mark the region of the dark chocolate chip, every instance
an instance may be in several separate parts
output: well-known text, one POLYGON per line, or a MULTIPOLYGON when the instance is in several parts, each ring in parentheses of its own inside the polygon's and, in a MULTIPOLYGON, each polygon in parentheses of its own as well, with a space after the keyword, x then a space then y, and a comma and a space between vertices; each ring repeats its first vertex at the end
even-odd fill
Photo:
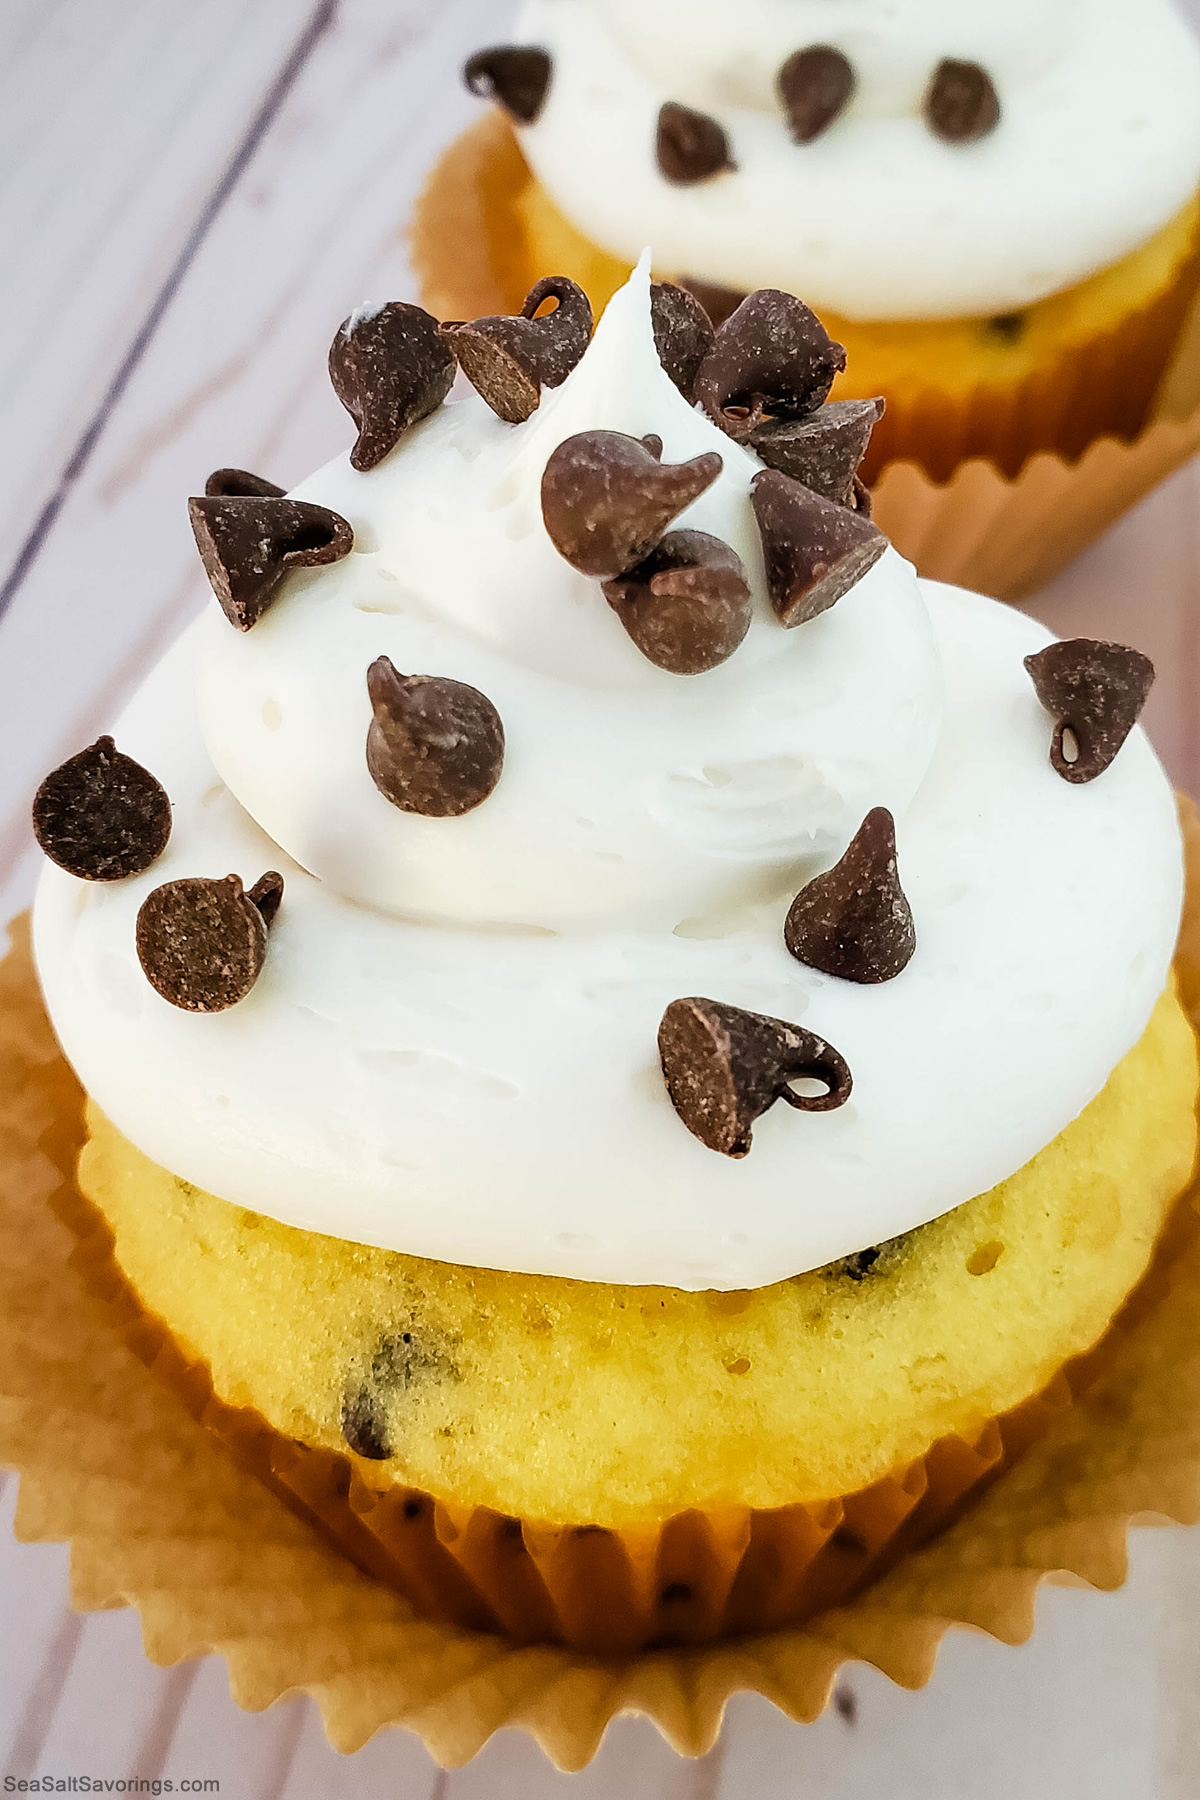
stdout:
POLYGON ((995 128, 1000 118, 1000 106, 995 87, 986 71, 975 62, 944 59, 935 70, 924 98, 923 107, 926 122, 933 133, 949 143, 968 143, 983 137, 995 128))
POLYGON ((149 982, 164 999, 182 1010, 209 1014, 225 1010, 247 997, 262 971, 267 951, 267 921, 237 875, 218 880, 185 877, 154 889, 141 906, 136 921, 137 954, 149 982))
POLYGON ((400 810, 429 817, 460 817, 489 797, 501 775, 506 740, 500 716, 490 701, 477 689, 452 679, 422 675, 401 676, 385 655, 369 666, 367 680, 373 715, 366 746, 367 766, 378 790, 400 810))
POLYGON ((879 1247, 870 1247, 842 1259, 837 1263, 829 1266, 828 1272, 847 1278, 856 1283, 860 1283, 871 1271, 879 1260, 880 1252, 879 1247))
POLYGON ((1052 766, 1066 781, 1082 784, 1097 778, 1111 764, 1140 715, 1155 677, 1154 663, 1139 651, 1125 646, 1088 639, 1078 639, 1055 643, 1024 659, 1039 700, 1055 721, 1050 754, 1052 766))
POLYGON ((406 430, 435 411, 445 399, 454 381, 455 363, 435 318, 418 306, 402 302, 390 302, 380 307, 359 309, 342 323, 329 350, 329 372, 334 391, 359 430, 349 461, 356 470, 367 471, 378 465, 392 450, 406 430))
POLYGON ((777 79, 778 89, 786 111, 793 140, 801 145, 811 142, 829 126, 851 98, 857 83, 853 67, 844 54, 831 46, 819 45, 796 52, 783 64, 777 79))
POLYGON ((656 151, 658 164, 665 178, 675 185, 695 185, 737 167, 731 157, 726 133, 718 122, 710 116, 670 102, 663 105, 658 118, 656 151))
MULTIPOLYGON (((384 1461, 394 1454, 387 1425, 388 1401, 430 1380, 454 1380, 459 1375, 447 1348, 413 1330, 384 1335, 365 1372, 360 1368, 346 1384, 341 1403, 341 1431, 350 1448, 368 1460, 384 1461)), ((404 1505, 405 1518, 415 1519, 425 1511, 422 1502, 414 1495, 404 1505)))
POLYGON ((790 627, 809 621, 839 601, 870 569, 887 548, 888 540, 864 514, 838 505, 776 470, 764 470, 753 479, 751 497, 762 541, 770 599, 781 622, 790 627))
POLYGON ((265 925, 269 928, 277 915, 283 898, 285 884, 283 876, 276 871, 268 871, 248 891, 247 897, 258 909, 265 925))
POLYGON ((652 663, 673 673, 694 674, 714 668, 731 656, 745 637, 752 615, 751 593, 740 558, 724 541, 701 532, 683 530, 668 533, 648 556, 626 574, 604 582, 604 592, 633 641, 652 663))
POLYGON ((668 1094, 681 1120, 708 1148, 738 1159, 750 1152, 752 1124, 780 1098, 801 1111, 827 1111, 842 1106, 850 1096, 853 1081, 847 1063, 827 1041, 795 1025, 709 999, 692 997, 672 1002, 664 1013, 657 1040, 668 1094), (820 1092, 799 1094, 790 1085, 800 1079, 820 1088, 820 1092))
POLYGON ((341 1409, 341 1428, 344 1439, 351 1450, 368 1460, 385 1461, 391 1455, 383 1397, 378 1390, 364 1384, 355 1388, 348 1388, 343 1397, 341 1409))
POLYGON ((661 363, 674 384, 689 402, 693 400, 695 379, 702 362, 715 337, 714 328, 700 300, 685 288, 669 283, 653 283, 651 289, 652 320, 656 346, 661 363))
POLYGON ((264 478, 244 470, 233 468, 221 468, 211 473, 205 484, 205 495, 210 497, 267 498, 282 498, 287 491, 264 478))
POLYGON ((552 60, 545 51, 534 46, 503 45, 486 48, 474 54, 465 65, 464 78, 472 94, 498 102, 519 124, 533 124, 543 108, 552 78, 552 60))
POLYGON ((57 865, 78 878, 93 881, 120 880, 143 872, 162 854, 171 836, 172 814, 168 796, 159 781, 140 764, 117 750, 111 736, 104 736, 51 772, 39 786, 33 805, 33 831, 42 850, 57 865))
POLYGON ((721 455, 711 451, 682 464, 661 464, 651 450, 636 439, 611 431, 588 431, 565 440, 548 459, 540 489, 546 531, 562 556, 581 573, 604 579, 622 575, 644 559, 663 536, 671 521, 717 480, 723 466, 721 455))
POLYGON ((856 476, 874 427, 884 411, 883 399, 830 401, 805 418, 773 420, 760 424, 749 435, 748 444, 762 461, 836 503, 864 511, 856 496, 856 476))
POLYGON ((285 498, 245 496, 208 496, 189 500, 189 513, 195 539, 211 584, 227 618, 239 630, 248 631, 258 622, 276 596, 284 576, 293 568, 331 564, 345 557, 353 547, 353 530, 346 520, 328 508, 285 498))
POLYGON ((697 375, 694 391, 708 413, 723 430, 741 442, 767 419, 792 419, 806 417, 825 402, 836 374, 846 367, 846 349, 832 340, 815 315, 802 301, 780 290, 763 289, 749 295, 719 329, 697 375))
POLYGON ((1028 315, 1022 312, 1012 312, 991 317, 986 322, 987 334, 1005 345, 1014 345, 1020 342, 1026 330, 1028 315))
POLYGON ((446 323, 442 328, 446 343, 473 386, 500 417, 511 423, 521 423, 537 409, 543 387, 557 388, 579 363, 590 342, 593 322, 592 307, 583 290, 566 276, 540 279, 529 292, 519 315, 494 315, 463 323, 446 323), (551 298, 557 303, 553 311, 538 317, 538 309, 551 298))
POLYGON ((744 291, 730 289, 683 275, 678 283, 700 302, 716 330, 734 313, 747 296, 744 291))
POLYGON ((786 919, 783 938, 790 953, 805 965, 860 984, 876 984, 895 978, 907 965, 917 947, 911 910, 898 876, 894 816, 884 807, 871 809, 839 862, 807 884, 795 897, 786 919))

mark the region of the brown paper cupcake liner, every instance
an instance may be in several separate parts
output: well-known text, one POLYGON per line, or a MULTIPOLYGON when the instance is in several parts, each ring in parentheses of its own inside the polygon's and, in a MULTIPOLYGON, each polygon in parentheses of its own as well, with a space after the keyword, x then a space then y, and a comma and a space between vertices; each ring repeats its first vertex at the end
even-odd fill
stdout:
MULTIPOLYGON (((1200 448, 1200 249, 1160 297, 1043 374, 1001 394, 984 386, 961 399, 932 392, 904 407, 894 401, 877 429, 865 465, 880 526, 923 575, 1014 600, 1034 592, 1152 487, 1200 448), (1056 444, 1029 455, 1031 445, 1056 444)), ((504 116, 493 110, 455 142, 436 167, 417 205, 412 228, 412 256, 427 306, 439 317, 459 318, 518 309, 531 282, 516 200, 531 176, 513 132, 504 116)))

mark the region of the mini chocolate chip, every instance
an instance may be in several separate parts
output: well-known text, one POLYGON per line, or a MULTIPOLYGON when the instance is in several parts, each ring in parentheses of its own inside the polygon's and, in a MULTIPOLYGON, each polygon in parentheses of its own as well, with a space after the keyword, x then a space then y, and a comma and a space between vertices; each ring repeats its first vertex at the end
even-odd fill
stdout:
POLYGON ((428 1507, 425 1500, 416 1496, 410 1496, 404 1501, 402 1509, 403 1517, 408 1521, 414 1521, 424 1516, 428 1507))
POLYGON ((251 991, 264 965, 267 948, 267 922, 236 874, 222 880, 183 878, 155 888, 140 907, 136 923, 136 949, 147 980, 164 999, 182 1010, 200 1013, 218 1013, 240 1002, 251 991))
POLYGON ((269 928, 277 915, 283 898, 285 884, 283 876, 276 871, 268 871, 248 891, 247 897, 258 909, 265 925, 269 928))
POLYGON ((447 397, 454 380, 456 366, 435 319, 417 305, 391 301, 378 308, 360 308, 342 323, 330 347, 328 367, 333 389, 359 430, 350 458, 352 466, 361 472, 374 468, 390 453, 406 430, 435 411, 447 397))
POLYGON ((679 1581, 675 1581, 667 1584, 660 1593, 660 1604, 667 1606, 688 1603, 693 1599, 693 1591, 690 1585, 679 1581))
POLYGON ((870 1247, 842 1259, 837 1263, 829 1266, 828 1272, 847 1278, 856 1283, 865 1279, 879 1259, 881 1250, 877 1247, 870 1247))
POLYGON ((781 290, 761 289, 748 296, 720 328, 694 382, 696 395, 715 422, 737 441, 745 440, 767 419, 793 419, 807 416, 825 402, 836 374, 846 367, 846 349, 832 340, 818 319, 803 302, 781 290))
POLYGON ((489 796, 501 776, 506 738, 500 716, 486 696, 467 684, 446 678, 423 675, 401 676, 385 655, 369 666, 367 681, 374 716, 367 737, 366 758, 370 774, 381 794, 400 810, 429 817, 452 817, 466 814, 489 796))
POLYGON ((948 142, 965 143, 974 141, 990 133, 1000 121, 1000 106, 995 87, 986 71, 975 62, 944 59, 935 70, 924 98, 923 109, 927 124, 933 133, 948 142))
POLYGON ((652 320, 656 346, 661 363, 674 384, 689 402, 693 399, 696 374, 715 337, 714 328, 700 300, 686 289, 671 283, 653 283, 651 289, 652 320))
POLYGON ((834 503, 777 470, 764 470, 753 479, 751 497, 762 541, 770 599, 781 622, 790 627, 809 621, 839 601, 868 571, 887 548, 888 540, 865 515, 834 503))
MULTIPOLYGON (((349 1448, 369 1460, 386 1461, 393 1453, 387 1421, 388 1400, 429 1380, 441 1381, 458 1379, 458 1372, 447 1347, 436 1338, 412 1330, 387 1334, 381 1339, 365 1373, 361 1367, 348 1379, 341 1402, 341 1429, 349 1448)), ((415 1495, 404 1503, 404 1516, 410 1520, 420 1516, 425 1507, 415 1495)))
POLYGON ((658 164, 665 178, 675 185, 694 185, 736 168, 730 154, 727 136, 720 124, 710 116, 669 101, 661 107, 658 119, 656 152, 658 164))
POLYGON ((1025 332, 1028 315, 1021 312, 1014 312, 994 316, 986 321, 986 329, 989 335, 1007 345, 1014 345, 1020 342, 1025 332))
POLYGON ((911 910, 898 876, 894 819, 888 809, 876 806, 867 815, 839 862, 800 889, 787 915, 783 934, 788 951, 805 965, 860 984, 877 984, 894 978, 907 966, 916 948, 916 937, 911 910))
POLYGON ((674 673, 693 674, 714 668, 731 656, 745 637, 752 615, 751 592, 740 557, 724 541, 701 532, 683 530, 668 533, 648 556, 626 574, 604 582, 604 593, 634 642, 653 664, 674 673))
POLYGON ((49 859, 72 875, 88 881, 115 881, 138 874, 150 867, 166 848, 172 829, 171 804, 163 787, 146 768, 117 750, 111 736, 103 736, 89 747, 66 761, 43 780, 34 799, 32 819, 36 841, 49 859))
POLYGON ((1112 763, 1140 714, 1156 675, 1152 660, 1133 648, 1101 641, 1077 639, 1054 643, 1024 660, 1041 704, 1055 720, 1050 755, 1052 766, 1067 781, 1079 784, 1093 781, 1112 763))
POLYGON ((783 64, 777 79, 777 86, 787 114, 793 141, 802 144, 810 143, 829 126, 851 98, 856 86, 856 78, 852 65, 842 52, 828 45, 818 45, 796 52, 783 64))
POLYGON ((883 399, 830 401, 805 418, 774 420, 762 423, 749 434, 748 445, 763 462, 838 504, 864 510, 856 494, 857 471, 868 446, 873 428, 885 411, 883 399))
POLYGON ((753 1123, 780 1098, 799 1110, 826 1111, 842 1106, 850 1096, 853 1081, 847 1063, 835 1049, 817 1035, 786 1022, 709 999, 694 997, 673 1001, 664 1012, 657 1040, 668 1094, 683 1124, 710 1149, 738 1159, 750 1152, 753 1123), (813 1081, 825 1090, 816 1094, 798 1094, 790 1084, 798 1080, 813 1081))
POLYGON ((744 301, 747 296, 744 291, 730 289, 683 275, 678 284, 694 296, 703 307, 715 329, 719 329, 744 301))
POLYGON ((271 604, 285 575, 293 568, 331 564, 348 555, 353 545, 353 532, 348 522, 329 508, 285 498, 246 496, 209 496, 189 499, 189 514, 195 539, 211 584, 227 618, 238 630, 250 631, 271 604))
POLYGON ((542 511, 548 535, 564 559, 583 574, 604 579, 622 575, 644 559, 663 536, 671 521, 715 482, 724 464, 719 453, 709 452, 682 464, 664 464, 639 440, 611 431, 588 431, 567 439, 553 452, 546 465, 541 487, 542 511))
POLYGON ((205 495, 211 497, 264 498, 283 498, 286 490, 264 478, 244 470, 233 468, 221 468, 211 473, 205 484, 205 495))
POLYGON ((350 1449, 367 1460, 386 1461, 391 1453, 382 1396, 378 1391, 365 1384, 353 1389, 348 1389, 343 1397, 341 1412, 341 1428, 343 1436, 350 1449))
POLYGON ((463 323, 447 323, 441 328, 448 347, 474 387, 497 415, 511 423, 522 423, 538 408, 543 387, 557 388, 579 363, 590 342, 593 322, 592 306, 583 290, 566 276, 540 279, 529 292, 519 315, 494 315, 463 323), (553 312, 537 317, 538 309, 550 298, 558 302, 553 312))
POLYGON ((543 108, 552 78, 552 60, 545 51, 534 46, 504 45, 486 48, 474 54, 465 65, 464 76, 467 86, 476 96, 496 101, 520 124, 533 124, 543 108))

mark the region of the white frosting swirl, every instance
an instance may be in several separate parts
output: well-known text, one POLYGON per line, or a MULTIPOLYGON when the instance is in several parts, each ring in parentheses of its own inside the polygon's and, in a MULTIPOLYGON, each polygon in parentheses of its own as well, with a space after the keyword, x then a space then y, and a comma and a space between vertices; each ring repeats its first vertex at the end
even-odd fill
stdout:
POLYGON ((520 139, 537 176, 568 219, 611 254, 631 260, 651 241, 661 268, 738 290, 774 285, 854 320, 930 319, 1002 312, 1030 303, 1093 274, 1143 244, 1187 202, 1200 180, 1200 48, 1170 0, 1018 0, 984 7, 943 0, 668 0, 525 0, 514 39, 546 49, 554 63, 546 106, 520 139), (842 114, 812 143, 793 143, 774 84, 789 55, 816 44, 838 48, 857 72, 857 88, 842 114), (976 62, 990 74, 1002 106, 999 127, 973 144, 944 143, 924 123, 920 104, 934 69, 945 58, 976 62), (727 134, 737 169, 691 187, 671 186, 655 161, 658 110, 670 100, 717 118, 727 134))
POLYGON ((39 970, 58 1035, 86 1086, 123 1131, 152 1158, 222 1197, 302 1227, 448 1261, 619 1282, 742 1289, 779 1279, 911 1229, 1009 1175, 1080 1112, 1142 1031, 1167 976, 1182 899, 1180 842, 1169 784, 1139 730, 1099 781, 1077 788, 1049 767, 1049 725, 1021 663, 1048 635, 1027 618, 977 597, 920 583, 894 551, 823 618, 785 632, 766 608, 747 494, 755 463, 718 435, 726 473, 688 517, 738 544, 751 574, 758 616, 744 645, 722 669, 680 678, 645 663, 600 595, 550 550, 536 505, 542 467, 560 440, 585 426, 660 433, 673 460, 713 445, 712 427, 682 403, 653 356, 644 270, 610 309, 581 367, 524 427, 500 427, 476 397, 453 402, 366 476, 339 462, 298 491, 351 517, 361 549, 343 565, 294 577, 260 624, 243 637, 213 607, 168 655, 115 727, 118 744, 163 779, 175 808, 168 852, 140 878, 92 886, 47 867, 34 919, 39 970), (695 993, 804 1024, 837 1045, 856 1078, 850 1103, 821 1116, 776 1107, 756 1124, 750 1157, 735 1163, 702 1147, 675 1116, 656 1063, 655 1031, 669 1001, 695 993), (398 813, 375 790, 365 767, 367 663, 383 652, 404 670, 470 680, 500 707, 510 750, 498 788, 472 815, 439 821, 398 813), (263 977, 239 1006, 207 1018, 176 1011, 153 990, 137 965, 133 922, 147 892, 175 876, 241 874, 248 884, 272 866, 287 879, 263 977), (919 948, 904 974, 876 988, 826 978, 788 956, 780 928, 790 897, 815 864, 831 862, 875 803, 892 806, 919 948))

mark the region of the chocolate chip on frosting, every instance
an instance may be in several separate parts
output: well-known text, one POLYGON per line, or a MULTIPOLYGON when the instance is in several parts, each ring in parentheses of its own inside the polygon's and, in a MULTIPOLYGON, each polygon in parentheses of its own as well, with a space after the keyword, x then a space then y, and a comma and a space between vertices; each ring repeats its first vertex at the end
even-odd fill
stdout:
POLYGON ((519 423, 531 416, 540 403, 542 387, 557 388, 579 363, 591 339, 593 313, 585 292, 566 276, 542 278, 529 292, 519 315, 494 315, 463 323, 446 323, 442 329, 447 345, 469 380, 494 412, 510 423, 519 423), (550 299, 557 303, 553 311, 538 317, 538 310, 550 299))
POLYGON ((287 491, 264 478, 242 469, 230 468, 221 468, 210 474, 205 483, 205 495, 211 497, 264 498, 282 498, 287 491))
POLYGON ((935 70, 925 95, 923 106, 926 123, 935 135, 950 143, 968 143, 983 137, 995 128, 1000 118, 1000 106, 995 87, 986 71, 975 62, 944 59, 935 70))
POLYGON ((714 341, 714 328, 700 300, 685 288, 669 283, 654 283, 651 287, 651 304, 653 331, 660 362, 674 384, 689 402, 693 399, 695 379, 704 357, 714 341))
POLYGON ((828 45, 816 45, 797 52, 790 56, 779 71, 777 86, 787 114, 792 137, 796 143, 806 144, 818 137, 833 121, 851 98, 857 83, 852 65, 842 52, 828 45))
POLYGON ((752 615, 751 593, 742 562, 734 550, 718 538, 697 531, 684 530, 668 533, 648 556, 626 574, 604 582, 604 592, 633 641, 652 663, 672 673, 693 674, 714 668, 731 656, 745 637, 752 615))
POLYGON ((342 323, 330 347, 328 367, 333 389, 359 430, 350 459, 355 470, 366 471, 378 465, 392 450, 406 430, 436 410, 445 399, 454 381, 455 363, 434 317, 416 305, 395 301, 376 308, 360 308, 342 323))
POLYGON ((917 943, 911 910, 899 880, 893 815, 884 807, 870 810, 840 861, 810 882, 796 896, 785 921, 784 938, 789 952, 806 966, 861 984, 876 984, 893 979, 908 965, 917 943))
POLYGON ((669 1097, 684 1125, 710 1149, 738 1159, 750 1152, 753 1123, 779 1099, 803 1111, 828 1111, 846 1104, 852 1089, 852 1074, 843 1057, 821 1037, 784 1021, 706 998, 692 997, 671 1002, 664 1013, 658 1033, 658 1047, 669 1097), (791 1084, 803 1081, 811 1091, 798 1093, 791 1084))
POLYGON ((269 928, 278 913, 283 897, 285 884, 283 876, 278 871, 267 871, 248 891, 247 897, 258 909, 265 925, 269 928))
POLYGON ((763 462, 838 504, 863 510, 856 487, 858 468, 866 451, 874 426, 884 413, 883 399, 829 401, 805 418, 767 421, 752 430, 748 444, 763 462))
POLYGON ((368 669, 368 690, 373 712, 366 748, 367 767, 380 793, 400 810, 429 817, 456 817, 471 811, 490 795, 501 775, 506 738, 499 714, 488 698, 475 688, 452 679, 422 675, 402 676, 386 656, 378 658, 368 669))
POLYGON ((252 896, 263 891, 266 884, 282 893, 282 878, 272 871, 247 894, 239 877, 231 874, 223 880, 184 878, 157 887, 145 900, 136 919, 136 950, 146 977, 161 997, 182 1010, 207 1014, 223 1011, 241 1001, 251 991, 263 968, 267 952, 268 920, 252 896))
POLYGON ((582 573, 604 579, 624 574, 645 558, 662 537, 671 521, 714 482, 724 466, 720 454, 711 451, 682 464, 664 464, 640 441, 613 431, 588 431, 565 440, 548 459, 541 487, 543 516, 549 537, 565 560, 582 573))
POLYGON ((173 825, 170 802, 164 788, 146 768, 117 750, 111 736, 104 736, 46 776, 33 802, 33 828, 38 844, 49 859, 78 879, 101 882, 119 880, 144 872, 164 852, 173 825))
POLYGON ((699 370, 695 385, 696 395, 712 419, 731 436, 742 442, 767 419, 799 419, 816 410, 826 400, 836 374, 846 367, 846 349, 832 340, 818 319, 803 302, 781 290, 761 289, 748 296, 717 332, 716 337, 699 370))
POLYGON ((345 519, 326 507, 284 498, 247 496, 208 496, 189 499, 191 525, 210 583, 228 619, 238 630, 249 631, 268 609, 284 576, 293 568, 330 564, 348 555, 353 546, 353 530, 345 519))
POLYGON ((543 108, 552 78, 552 62, 550 56, 539 47, 520 45, 503 45, 486 48, 474 54, 464 66, 464 79, 469 89, 479 97, 493 100, 503 107, 515 121, 521 124, 533 124, 543 108))
POLYGON ((865 515, 824 498, 799 482, 775 470, 764 470, 754 478, 750 495, 761 535, 770 599, 782 623, 789 627, 805 623, 831 607, 866 574, 887 548, 888 540, 865 515))
POLYGON ((656 153, 659 168, 667 180, 676 185, 695 185, 736 167, 731 157, 726 133, 718 122, 710 116, 669 101, 663 105, 658 116, 656 153))
POLYGON ((1138 719, 1156 675, 1152 661, 1140 652, 1125 646, 1088 639, 1075 639, 1052 644, 1024 660, 1041 704, 1055 720, 1050 753, 1051 764, 1066 781, 1081 784, 1095 779, 1111 764, 1138 719))

